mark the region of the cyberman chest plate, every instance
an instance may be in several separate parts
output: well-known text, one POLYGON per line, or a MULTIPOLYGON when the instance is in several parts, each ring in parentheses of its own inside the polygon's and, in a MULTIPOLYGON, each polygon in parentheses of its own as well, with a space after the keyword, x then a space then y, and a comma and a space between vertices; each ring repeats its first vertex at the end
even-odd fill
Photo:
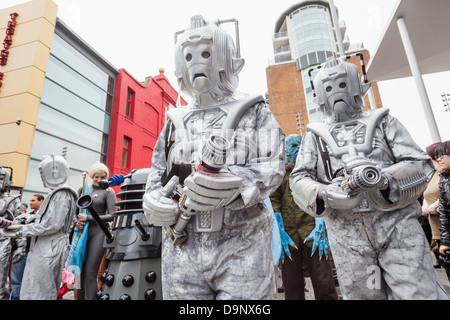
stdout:
POLYGON ((234 101, 224 104, 215 106, 199 108, 179 108, 168 111, 167 115, 174 125, 177 131, 177 135, 183 140, 190 141, 195 141, 202 137, 211 135, 211 133, 220 135, 224 137, 228 138, 237 125, 243 115, 252 106, 260 102, 264 102, 263 96, 257 95, 253 95, 243 99, 234 101))
MULTIPOLYGON (((366 114, 360 118, 345 122, 328 124, 319 123, 315 123, 308 125, 308 130, 314 133, 318 139, 318 148, 322 158, 324 176, 321 180, 329 183, 335 178, 339 176, 346 178, 352 174, 352 168, 359 164, 363 164, 367 165, 371 161, 365 157, 371 154, 375 146, 380 146, 376 142, 376 127, 383 118, 389 111, 388 109, 377 109, 372 113, 366 114)), ((369 212, 375 210, 363 195, 359 206, 352 211, 359 212, 369 212)))
MULTIPOLYGON (((254 95, 244 99, 235 101, 225 104, 216 106, 199 108, 198 109, 186 108, 173 109, 168 112, 169 118, 173 124, 174 130, 168 134, 170 146, 167 158, 167 172, 170 172, 174 164, 178 164, 191 165, 190 172, 194 171, 193 170, 203 143, 212 135, 216 135, 221 136, 231 141, 234 131, 242 117, 250 108, 256 104, 264 101, 261 95, 254 95)), ((224 210, 222 207, 212 211, 202 212, 194 215, 192 221, 194 230, 198 232, 212 232, 219 231, 222 225, 224 210)))
POLYGON ((328 147, 330 156, 340 159, 349 152, 349 147, 355 148, 358 153, 368 154, 372 151, 375 131, 375 129, 379 122, 389 111, 389 109, 384 108, 382 109, 377 109, 372 113, 365 115, 360 118, 344 122, 328 124, 320 123, 312 123, 307 126, 308 130, 314 133, 321 138, 322 138, 328 147))

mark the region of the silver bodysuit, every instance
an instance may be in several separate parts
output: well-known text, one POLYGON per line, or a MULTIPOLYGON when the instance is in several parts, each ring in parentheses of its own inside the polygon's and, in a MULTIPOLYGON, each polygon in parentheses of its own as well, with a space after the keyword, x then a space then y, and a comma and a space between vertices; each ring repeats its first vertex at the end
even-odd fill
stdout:
POLYGON ((77 208, 76 203, 77 196, 75 191, 69 187, 61 187, 52 191, 45 199, 35 218, 34 223, 24 225, 21 232, 23 236, 32 236, 31 245, 24 272, 20 296, 20 300, 56 300, 61 283, 62 272, 65 265, 70 246, 69 241, 69 232, 72 221, 77 208))
MULTIPOLYGON (((310 131, 305 134, 298 155, 296 165, 290 177, 291 190, 297 190, 294 197, 301 208, 313 216, 324 216, 328 232, 330 244, 343 296, 347 299, 446 299, 447 295, 433 267, 428 243, 421 227, 417 220, 421 213, 421 207, 417 198, 410 199, 409 204, 394 210, 379 210, 370 205, 367 200, 367 194, 362 194, 360 206, 351 210, 324 210, 317 207, 316 197, 317 193, 317 182, 328 185, 331 181, 327 173, 327 166, 332 176, 343 167, 343 160, 346 154, 338 145, 349 143, 384 170, 399 164, 412 164, 421 175, 425 177, 433 170, 428 156, 416 145, 403 125, 385 111, 379 110, 374 114, 363 117, 361 121, 353 120, 351 126, 346 127, 346 123, 323 124, 314 126, 314 133, 310 131), (315 136, 323 136, 331 146, 327 147, 329 154, 329 160, 325 161, 319 150, 324 149, 315 136), (344 142, 344 137, 355 128, 351 140, 344 142), (377 121, 369 121, 376 115, 380 116, 377 121), (370 124, 366 127, 357 125, 365 122, 370 124)), ((393 186, 389 197, 394 202, 403 196, 402 191, 395 191, 393 186)), ((412 184, 422 182, 409 178, 412 184)))
MULTIPOLYGON (((240 196, 224 209, 222 229, 211 232, 195 232, 192 220, 187 227, 188 238, 186 242, 179 246, 174 246, 171 240, 164 233, 162 248, 162 278, 164 299, 273 299, 275 291, 271 245, 271 217, 263 202, 280 184, 284 174, 284 135, 272 114, 261 99, 236 118, 236 130, 232 130, 227 138, 232 142, 232 150, 227 156, 227 167, 233 174, 243 179, 243 185, 240 196)), ((222 105, 215 108, 196 108, 180 110, 179 116, 189 121, 183 121, 185 127, 169 130, 168 125, 163 129, 154 149, 151 168, 146 187, 146 192, 162 188, 161 179, 165 172, 174 163, 183 163, 190 166, 196 158, 200 142, 212 134, 221 134, 233 126, 226 123, 233 119, 228 117, 231 113, 228 105, 222 105), (167 160, 165 150, 166 144, 170 140, 174 141, 167 160), (183 147, 182 139, 183 135, 190 142, 183 147)), ((231 103, 238 109, 242 101, 231 103)))
MULTIPOLYGON (((8 274, 9 266, 11 262, 11 245, 13 240, 9 237, 4 236, 0 236, 0 300, 9 300, 10 294, 8 286, 8 274)), ((0 193, 0 217, 4 219, 12 220, 21 213, 20 206, 20 198, 11 196, 8 192, 5 193, 0 193)), ((15 239, 16 242, 20 241, 23 242, 23 239, 15 239)))

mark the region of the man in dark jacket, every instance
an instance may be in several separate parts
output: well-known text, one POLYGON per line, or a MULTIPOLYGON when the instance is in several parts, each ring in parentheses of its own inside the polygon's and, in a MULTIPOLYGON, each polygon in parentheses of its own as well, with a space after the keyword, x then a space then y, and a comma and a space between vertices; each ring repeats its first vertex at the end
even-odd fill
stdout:
POLYGON ((292 134, 287 137, 285 142, 286 148, 286 174, 280 186, 270 197, 274 212, 280 212, 282 216, 286 233, 291 237, 298 249, 290 251, 292 260, 286 259, 282 265, 282 277, 285 290, 285 300, 305 300, 305 282, 303 268, 305 262, 312 283, 316 300, 335 300, 338 298, 333 277, 331 259, 321 259, 318 252, 312 253, 312 241, 304 243, 305 239, 309 236, 315 227, 315 218, 303 212, 294 201, 289 186, 289 176, 295 166, 295 162, 301 141, 301 136, 297 134, 292 134))

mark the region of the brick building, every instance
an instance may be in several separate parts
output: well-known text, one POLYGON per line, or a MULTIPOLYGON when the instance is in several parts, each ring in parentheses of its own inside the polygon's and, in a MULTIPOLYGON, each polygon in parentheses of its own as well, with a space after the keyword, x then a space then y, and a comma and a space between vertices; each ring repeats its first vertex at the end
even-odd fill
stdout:
MULTIPOLYGON (((164 74, 164 70, 160 68, 160 74, 153 77, 148 77, 144 83, 138 81, 124 69, 120 69, 115 85, 108 158, 107 165, 112 174, 128 174, 132 168, 146 168, 151 166, 151 159, 154 147, 165 122, 165 111, 176 105, 178 93, 170 84, 167 78, 164 74)), ((181 103, 185 103, 183 99, 181 103)))
MULTIPOLYGON (((282 13, 276 22, 273 36, 274 58, 274 63, 266 68, 269 104, 271 110, 286 135, 295 133, 305 134, 307 123, 321 121, 322 115, 318 105, 313 102, 312 90, 310 82, 309 72, 312 68, 312 78, 317 73, 317 66, 331 58, 338 56, 336 39, 328 0, 303 0, 287 9, 282 13)), ((340 21, 339 29, 344 40, 344 45, 347 56, 360 51, 363 55, 366 67, 371 56, 368 51, 364 49, 362 44, 351 45, 345 34, 346 30, 345 23, 340 21)), ((372 88, 376 109, 382 106, 377 84, 373 82, 372 88)), ((348 61, 357 65, 361 71, 360 57, 353 57, 348 61)), ((368 98, 366 96, 366 108, 371 108, 368 98)))

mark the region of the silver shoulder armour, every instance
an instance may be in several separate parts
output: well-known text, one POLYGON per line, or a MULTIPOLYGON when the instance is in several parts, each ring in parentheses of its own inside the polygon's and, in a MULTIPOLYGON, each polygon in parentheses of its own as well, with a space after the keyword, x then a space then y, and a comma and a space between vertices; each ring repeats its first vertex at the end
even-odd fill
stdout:
POLYGON ((264 98, 260 95, 251 95, 246 98, 215 106, 198 108, 192 108, 184 107, 170 110, 167 114, 175 129, 177 138, 172 136, 172 131, 167 138, 177 142, 171 145, 167 162, 167 169, 169 172, 175 157, 182 153, 183 161, 189 163, 196 160, 196 154, 202 141, 206 141, 210 135, 219 135, 231 141, 234 130, 242 117, 251 107, 258 103, 264 103, 264 98), (196 118, 204 119, 203 128, 196 127, 196 118))
POLYGON ((357 152, 367 154, 371 152, 373 147, 373 139, 375 131, 375 128, 383 117, 389 113, 389 109, 385 108, 378 109, 357 119, 339 123, 312 123, 308 124, 307 129, 323 139, 329 148, 330 155, 336 158, 342 158, 342 156, 348 153, 348 147, 351 146, 356 148, 357 152))
MULTIPOLYGON (((50 202, 52 197, 59 191, 62 190, 66 190, 70 192, 76 202, 77 198, 78 200, 78 195, 76 191, 71 187, 66 185, 55 188, 51 191, 45 198, 39 210, 40 217, 44 216, 46 214, 48 206, 50 202)), ((75 207, 71 208, 72 210, 66 217, 64 225, 62 229, 64 233, 68 233, 72 219, 76 211, 76 204, 75 207)))
MULTIPOLYGON (((227 129, 234 129, 244 113, 252 106, 259 102, 264 102, 264 98, 260 95, 256 94, 257 95, 252 95, 244 99, 234 101, 224 104, 209 107, 205 107, 193 109, 189 108, 178 108, 169 110, 167 114, 177 130, 181 130, 188 131, 189 123, 190 119, 201 113, 205 114, 206 113, 216 114, 213 125, 217 127, 221 128, 223 134, 225 134, 227 129)), ((188 134, 186 137, 190 140, 188 134)))

